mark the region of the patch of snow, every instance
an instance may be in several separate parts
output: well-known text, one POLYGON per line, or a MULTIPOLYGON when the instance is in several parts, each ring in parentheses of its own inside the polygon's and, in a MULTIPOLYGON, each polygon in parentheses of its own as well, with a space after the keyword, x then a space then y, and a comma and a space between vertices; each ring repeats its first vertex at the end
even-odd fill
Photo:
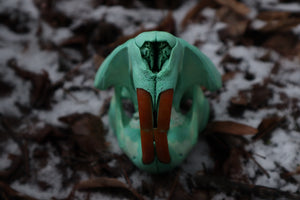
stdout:
MULTIPOLYGON (((53 152, 49 151, 48 154, 49 156, 48 160, 47 165, 42 168, 36 169, 31 171, 31 173, 36 173, 36 178, 38 181, 42 181, 46 182, 50 187, 49 188, 45 190, 41 190, 37 184, 36 182, 29 183, 25 184, 18 182, 20 181, 16 181, 10 186, 14 189, 20 192, 38 199, 50 199, 54 196, 57 198, 65 198, 70 192, 72 188, 70 187, 66 188, 62 186, 62 175, 58 170, 56 166, 56 165, 60 163, 60 158, 54 155, 53 152)), ((32 145, 29 149, 29 150, 32 155, 33 150, 35 149, 36 145, 32 145)), ((32 163, 31 168, 34 168, 34 163, 33 165, 32 163)), ((49 149, 49 144, 48 147, 49 149)))
POLYGON ((13 115, 20 116, 21 114, 17 106, 16 107, 16 103, 27 106, 29 105, 29 93, 31 85, 31 83, 27 81, 25 81, 16 76, 16 75, 13 71, 13 70, 3 66, 7 65, 5 64, 0 64, 0 68, 1 66, 3 70, 4 71, 0 72, 1 76, 3 76, 3 80, 8 81, 6 82, 11 82, 11 80, 15 80, 13 82, 13 86, 14 88, 13 93, 9 96, 0 99, 0 112, 4 114, 9 114, 13 115))
POLYGON ((65 0, 61 0, 63 1, 59 1, 56 5, 56 8, 60 11, 66 14, 70 17, 77 19, 89 14, 90 14, 91 11, 93 11, 93 0, 84 0, 86 1, 78 0, 71 0, 73 1, 65 0), (77 14, 81 13, 80 14, 80 15, 77 14))
POLYGON ((101 105, 101 99, 100 94, 96 94, 88 91, 68 92, 64 92, 63 90, 58 90, 55 94, 55 99, 58 100, 58 103, 53 105, 53 107, 51 111, 42 110, 42 111, 38 110, 34 111, 34 114, 39 116, 40 119, 49 123, 54 124, 60 124, 58 120, 59 117, 71 114, 75 112, 79 113, 88 112, 93 114, 98 115, 101 105))
POLYGON ((281 11, 298 12, 300 9, 300 3, 298 2, 295 2, 291 3, 278 3, 275 5, 264 5, 263 8, 265 9, 269 9, 281 11))
POLYGON ((11 139, 6 141, 5 142, 6 145, 5 145, 1 153, 0 154, 0 170, 2 170, 8 168, 11 164, 12 163, 10 159, 8 157, 9 154, 18 155, 22 154, 21 153, 21 152, 18 145, 12 140, 11 139))
POLYGON ((151 177, 148 173, 140 171, 135 171, 134 173, 133 171, 133 175, 132 173, 130 177, 131 183, 133 188, 137 189, 141 186, 143 181, 147 182, 147 183, 151 182, 151 177))
POLYGON ((22 11, 27 13, 31 15, 31 17, 35 19, 38 18, 39 14, 38 10, 37 9, 34 5, 32 0, 11 0, 7 1, 0 1, 0 12, 6 11, 8 10, 15 9, 22 10, 22 11))
MULTIPOLYGON (((290 171, 295 171, 296 167, 300 165, 299 149, 300 143, 299 131, 295 129, 296 125, 300 126, 300 119, 294 120, 290 114, 292 107, 280 111, 273 109, 246 110, 241 118, 234 118, 228 114, 227 109, 230 98, 237 95, 239 90, 248 89, 255 84, 262 83, 264 79, 270 75, 271 70, 276 62, 280 63, 282 66, 278 75, 271 75, 274 79, 284 84, 286 88, 280 88, 274 84, 269 86, 273 91, 273 97, 269 100, 269 104, 283 103, 279 95, 281 91, 291 97, 299 99, 300 93, 299 89, 300 75, 298 61, 288 61, 271 51, 271 62, 264 62, 259 59, 269 51, 262 48, 254 47, 234 46, 230 44, 225 48, 218 36, 218 31, 227 25, 220 22, 215 23, 215 10, 206 7, 201 14, 207 18, 199 24, 191 23, 182 31, 180 24, 188 10, 197 4, 197 0, 188 0, 182 6, 173 12, 179 36, 191 44, 199 44, 199 49, 211 59, 221 73, 225 73, 220 63, 223 57, 228 53, 235 58, 242 58, 243 62, 233 66, 234 70, 239 71, 232 80, 225 83, 218 99, 210 101, 214 111, 216 120, 231 120, 257 127, 263 118, 270 115, 286 116, 288 123, 288 129, 277 128, 273 133, 268 144, 258 141, 248 145, 247 150, 253 152, 255 158, 260 164, 270 174, 270 178, 263 174, 258 176, 259 169, 253 161, 249 160, 245 165, 244 172, 257 184, 279 188, 286 191, 296 192, 300 189, 298 184, 291 184, 281 179, 279 165, 290 171), (245 79, 244 75, 246 71, 252 73, 256 79, 250 81, 245 79), (264 160, 257 154, 266 157, 264 160)), ((15 103, 17 102, 25 106, 29 105, 30 90, 31 86, 30 82, 21 80, 6 64, 9 58, 16 58, 20 67, 40 74, 44 69, 48 72, 52 82, 62 79, 63 74, 58 71, 58 64, 59 55, 52 51, 42 50, 36 36, 39 13, 32 0, 12 0, 0 2, 0 10, 17 8, 29 13, 32 19, 31 23, 32 29, 28 34, 16 34, 0 24, 0 64, 1 70, 0 74, 4 80, 14 84, 14 89, 12 95, 0 99, 0 113, 22 116, 15 103)), ((153 28, 167 15, 168 11, 151 9, 138 5, 140 9, 130 9, 119 6, 100 6, 93 9, 92 0, 85 1, 77 0, 61 0, 56 5, 58 9, 75 19, 71 27, 90 19, 101 20, 114 24, 122 29, 124 35, 132 34, 143 28, 153 28)), ((93 87, 93 79, 95 72, 91 58, 81 65, 79 69, 80 73, 71 80, 66 81, 63 87, 55 92, 52 111, 40 110, 33 110, 30 116, 37 116, 41 121, 39 127, 47 123, 61 125, 57 118, 66 115, 76 112, 80 113, 87 112, 99 115, 100 108, 107 97, 112 96, 112 90, 96 93, 90 90, 76 91, 67 91, 71 86, 84 87, 93 87)), ((39 179, 50 183, 53 187, 43 191, 34 183, 23 184, 17 181, 12 184, 13 189, 40 199, 50 199, 53 195, 57 198, 65 198, 71 188, 60 190, 62 178, 55 165, 61 161, 55 154, 50 153, 48 164, 37 173, 39 179)), ((203 170, 203 163, 207 169, 213 168, 213 162, 209 154, 209 147, 200 136, 198 143, 180 167, 184 174, 194 174, 198 171, 203 170)), ((57 44, 72 36, 72 31, 68 28, 54 28, 41 21, 42 30, 42 39, 48 40, 57 44)), ((278 0, 255 1, 249 0, 242 0, 249 6, 259 5, 265 8, 292 10, 300 9, 299 4, 290 4, 286 6, 278 4, 278 0)), ((0 170, 8 167, 11 163, 6 154, 20 152, 17 145, 12 141, 8 141, 4 146, 4 151, 0 157, 0 170)), ((117 139, 109 127, 108 116, 103 116, 102 120, 108 131, 106 140, 109 144, 109 150, 114 153, 121 154, 117 139)), ((151 176, 144 172, 136 171, 129 177, 135 189, 141 187, 142 181, 151 182, 151 176)), ((120 199, 98 193, 92 193, 89 199, 120 199)), ((264 26, 264 21, 256 20, 250 25, 256 29, 264 26)), ((224 194, 217 194, 212 199, 234 199, 224 194)), ((76 198, 81 199, 86 198, 86 192, 76 192, 76 198)), ((89 178, 87 174, 80 174, 81 180, 85 180, 89 178)), ((63 49, 78 58, 78 53, 63 49)), ((300 25, 293 29, 295 33, 300 32, 300 25)), ((179 177, 184 187, 187 187, 183 177, 179 177)), ((257 13, 252 9, 251 17, 257 13)), ((300 176, 293 177, 300 182, 300 176)), ((114 166, 116 162, 112 161, 109 165, 114 166)), ((121 176, 120 180, 125 183, 125 179, 121 176)), ((32 154, 34 146, 29 149, 32 154)))
MULTIPOLYGON (((262 141, 258 141, 252 144, 248 147, 254 154, 256 160, 270 175, 270 179, 265 175, 261 175, 256 179, 255 184, 271 187, 285 189, 295 193, 299 189, 299 185, 295 185, 287 184, 280 176, 281 170, 279 166, 283 167, 289 171, 295 171, 300 162, 299 153, 299 149, 300 144, 299 133, 294 131, 288 132, 282 129, 276 129, 272 135, 268 145, 264 145, 262 141), (298 153, 292 153, 290 152, 298 152, 298 153)), ((252 165, 248 165, 247 170, 250 166, 252 165)))
POLYGON ((186 16, 186 12, 192 8, 193 7, 194 7, 197 2, 198 1, 192 0, 186 0, 184 4, 182 5, 177 9, 173 11, 173 16, 175 20, 176 26, 179 32, 181 33, 182 31, 181 23, 185 16, 186 16))
POLYGON ((182 170, 189 174, 194 174, 199 171, 202 171, 206 169, 212 169, 214 165, 213 161, 211 157, 208 152, 210 151, 208 144, 205 142, 204 141, 201 135, 200 135, 197 143, 190 153, 187 158, 181 165, 182 170))
POLYGON ((256 29, 260 29, 266 25, 266 22, 261 20, 256 20, 258 19, 254 20, 251 24, 252 28, 256 29))
POLYGON ((213 195, 215 196, 211 199, 214 200, 234 200, 234 198, 226 195, 225 193, 220 193, 216 195, 213 195))
POLYGON ((296 26, 293 28, 294 35, 295 34, 299 36, 300 34, 300 24, 296 26))

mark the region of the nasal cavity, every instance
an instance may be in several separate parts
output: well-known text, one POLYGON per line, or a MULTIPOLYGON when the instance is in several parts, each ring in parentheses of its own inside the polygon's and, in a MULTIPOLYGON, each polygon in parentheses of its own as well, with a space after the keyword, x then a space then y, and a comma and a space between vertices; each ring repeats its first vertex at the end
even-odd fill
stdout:
POLYGON ((141 54, 142 58, 146 61, 150 70, 154 73, 155 73, 159 72, 162 68, 165 62, 169 59, 171 52, 172 49, 168 43, 164 41, 160 42, 150 42, 148 41, 144 43, 140 49, 141 54))

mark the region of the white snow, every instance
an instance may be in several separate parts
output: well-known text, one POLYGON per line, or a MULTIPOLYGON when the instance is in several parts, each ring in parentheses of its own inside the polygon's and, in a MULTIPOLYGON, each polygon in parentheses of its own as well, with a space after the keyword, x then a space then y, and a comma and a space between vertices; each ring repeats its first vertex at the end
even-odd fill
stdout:
MULTIPOLYGON (((190 0, 185 2, 182 6, 173 12, 179 36, 192 44, 201 41, 201 46, 197 47, 210 58, 222 74, 224 70, 220 64, 221 60, 227 53, 233 57, 242 59, 241 63, 233 66, 234 70, 239 71, 232 80, 225 83, 218 98, 210 101, 213 108, 216 120, 231 120, 257 127, 262 119, 270 115, 286 116, 288 122, 287 129, 277 128, 273 133, 268 144, 264 144, 261 140, 248 144, 247 150, 253 152, 255 158, 264 169, 270 174, 270 179, 264 174, 257 175, 258 167, 250 160, 244 165, 244 171, 255 184, 278 188, 286 191, 295 192, 300 190, 300 180, 299 175, 294 177, 299 184, 288 183, 280 177, 280 165, 289 171, 294 171, 300 164, 300 131, 295 127, 300 126, 300 119, 295 120, 290 114, 292 107, 284 110, 272 109, 248 110, 239 118, 235 118, 229 115, 227 109, 229 100, 238 94, 239 90, 248 89, 258 83, 262 83, 265 78, 270 76, 274 63, 278 62, 281 66, 279 74, 271 77, 284 85, 284 89, 274 85, 269 86, 273 91, 273 98, 268 102, 272 105, 283 102, 279 94, 284 92, 288 97, 299 99, 300 95, 299 83, 300 79, 299 60, 288 60, 271 51, 271 61, 265 62, 258 59, 270 51, 259 47, 229 45, 225 48, 218 36, 218 30, 224 28, 227 24, 215 21, 215 10, 211 8, 203 9, 202 14, 207 19, 200 23, 191 23, 184 30, 179 26, 187 11, 193 7, 198 1, 190 0), (256 77, 250 81, 245 79, 243 74, 247 71, 251 73, 256 77), (222 53, 217 53, 223 49, 222 53)), ((0 75, 2 79, 13 84, 14 88, 12 95, 0 99, 0 113, 18 116, 22 115, 15 103, 17 102, 28 107, 30 94, 31 82, 20 79, 6 64, 10 58, 16 58, 19 66, 32 72, 39 73, 43 70, 47 71, 52 82, 63 79, 63 73, 58 72, 58 53, 53 51, 41 49, 36 35, 39 13, 32 0, 11 0, 0 2, 0 10, 17 8, 30 14, 32 19, 29 26, 34 28, 27 34, 17 34, 11 31, 6 27, 0 24, 0 75)), ((98 115, 105 98, 112 96, 112 90, 95 93, 89 90, 77 91, 67 91, 71 86, 79 86, 93 87, 93 77, 95 72, 92 57, 81 64, 79 69, 80 73, 71 80, 66 81, 63 87, 55 92, 52 110, 33 110, 29 117, 39 117, 41 125, 48 123, 57 125, 61 125, 57 118, 76 112, 80 113, 87 112, 98 115)), ((68 1, 64 0, 57 3, 57 8, 75 19, 71 27, 89 19, 102 20, 114 24, 122 29, 124 35, 130 35, 143 28, 152 28, 161 22, 168 12, 167 10, 158 10, 142 7, 138 9, 126 8, 119 6, 100 6, 95 8, 91 6, 92 0, 86 1, 76 0, 68 1)), ((11 186, 18 191, 40 199, 49 199, 53 196, 64 199, 72 188, 61 189, 61 182, 62 178, 55 165, 59 162, 59 157, 50 152, 50 157, 46 166, 37 172, 37 177, 53 186, 44 192, 33 182, 25 184, 15 181, 11 186)), ((203 170, 203 166, 211 170, 214 164, 210 156, 208 145, 202 140, 200 135, 200 140, 180 167, 184 174, 194 174, 198 171, 203 170)), ((41 21, 43 30, 42 37, 56 44, 58 44, 73 35, 69 28, 53 28, 41 21)), ((259 1, 243 0, 248 6, 260 5, 264 8, 283 10, 300 10, 300 3, 281 4, 276 0, 259 1)), ((0 156, 0 170, 7 168, 11 163, 7 156, 9 153, 20 154, 18 147, 13 141, 9 140, 4 144, 0 143, 4 150, 0 156)), ((108 131, 107 138, 109 144, 109 150, 118 154, 122 153, 113 132, 109 128, 108 117, 104 115, 102 119, 108 131)), ((139 188, 143 181, 151 183, 150 175, 136 170, 130 177, 134 188, 139 188)), ((120 199, 94 192, 90 197, 91 200, 100 199, 120 199)), ((265 23, 256 19, 251 25, 255 30, 263 27, 265 23)), ((213 197, 214 200, 225 199, 234 199, 224 194, 218 194, 213 197)), ((76 197, 81 200, 86 196, 84 192, 76 192, 76 197)), ((80 56, 76 51, 66 50, 76 58, 80 56)), ((300 25, 293 29, 295 33, 300 33, 300 25)), ((88 179, 87 175, 82 175, 81 180, 88 179)), ((112 166, 116 164, 112 162, 108 164, 112 166)), ((31 146, 30 153, 35 149, 31 146)))

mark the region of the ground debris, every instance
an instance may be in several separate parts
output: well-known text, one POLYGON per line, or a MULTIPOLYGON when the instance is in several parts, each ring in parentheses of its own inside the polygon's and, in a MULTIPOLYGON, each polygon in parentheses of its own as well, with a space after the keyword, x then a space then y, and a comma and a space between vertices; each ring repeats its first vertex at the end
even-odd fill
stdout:
POLYGON ((125 42, 130 39, 135 37, 139 34, 146 31, 163 31, 171 33, 175 35, 176 35, 176 31, 175 20, 174 20, 172 12, 170 10, 166 16, 156 27, 148 29, 142 28, 136 32, 130 35, 126 35, 119 38, 114 42, 108 45, 108 52, 110 52, 119 45, 123 44, 125 42))
POLYGON ((262 139, 266 142, 271 136, 270 137, 271 132, 279 126, 281 125, 281 124, 285 119, 284 117, 272 116, 273 117, 264 118, 261 122, 258 127, 258 132, 252 139, 255 141, 261 139, 262 139))
MULTIPOLYGON (((118 179, 106 177, 96 177, 98 178, 94 178, 87 180, 82 181, 76 184, 73 190, 70 194, 68 200, 74 199, 73 198, 74 192, 77 190, 90 190, 102 188, 106 189, 117 189, 118 193, 120 194, 122 191, 123 190, 130 193, 133 198, 141 200, 144 199, 135 189, 129 187, 124 183, 118 180, 118 179)), ((114 190, 111 192, 115 193, 115 191, 114 190)))
POLYGON ((53 27, 57 28, 60 27, 64 27, 68 26, 72 23, 72 19, 56 8, 56 0, 45 0, 47 1, 41 0, 32 0, 40 11, 41 15, 41 18, 53 27))
POLYGON ((223 6, 225 6, 229 8, 236 13, 242 16, 247 16, 250 12, 251 11, 249 7, 247 7, 244 3, 234 0, 230 0, 226 1, 216 0, 216 2, 223 6))
POLYGON ((267 199, 272 199, 283 198, 287 199, 296 200, 300 199, 299 195, 284 191, 279 190, 275 188, 273 188, 257 185, 247 184, 234 181, 231 181, 225 178, 212 176, 208 175, 196 175, 194 179, 195 183, 196 183, 196 187, 200 188, 211 189, 230 193, 236 196, 240 195, 251 196, 249 195, 267 199))
POLYGON ((17 33, 21 34, 28 33, 30 30, 29 21, 31 20, 29 14, 30 13, 25 12, 20 9, 15 9, 11 10, 4 10, 1 12, 0 13, 0 24, 2 24, 6 26, 11 30, 17 33))
MULTIPOLYGON (((43 199, 67 200, 107 198, 138 199, 215 199, 216 194, 224 194, 224 198, 249 200, 257 197, 267 199, 299 199, 298 195, 282 191, 286 189, 293 191, 299 190, 299 141, 300 123, 299 74, 300 42, 299 33, 300 17, 296 0, 263 1, 217 0, 202 0, 197 2, 161 0, 150 1, 146 0, 90 0, 86 2, 78 0, 14 0, 15 4, 9 1, 0 2, 0 70, 0 131, 0 199, 35 200, 40 194, 47 196, 43 199), (219 92, 214 93, 204 92, 211 105, 210 122, 199 142, 181 166, 165 174, 149 174, 138 169, 125 154, 120 153, 114 134, 105 129, 110 128, 107 122, 108 112, 112 91, 98 91, 93 86, 93 81, 96 70, 113 49, 142 32, 155 30, 169 32, 192 43, 211 59, 222 75, 223 87, 219 92), (30 103, 20 103, 24 95, 20 91, 22 80, 30 82, 30 103), (36 61, 47 65, 35 67, 30 64, 36 61), (52 77, 63 75, 59 81, 53 82, 52 77), (285 164, 277 163, 279 159, 285 164)), ((135 108, 124 99, 123 108, 132 116, 135 108)), ((192 100, 182 103, 182 115, 192 104, 192 100)))
POLYGON ((264 84, 257 84, 253 85, 251 89, 241 90, 239 91, 237 95, 231 98, 229 107, 228 108, 228 112, 233 116, 242 116, 244 111, 247 109, 256 110, 269 106, 269 98, 270 100, 273 94, 272 89, 271 90, 268 86, 268 80, 266 80, 264 84))
POLYGON ((85 113, 79 114, 80 113, 75 113, 70 115, 64 116, 59 118, 59 120, 69 125, 72 131, 72 138, 76 143, 79 147, 79 149, 86 153, 95 154, 101 153, 102 151, 106 149, 107 145, 104 138, 106 132, 103 127, 102 122, 99 117, 96 116, 89 113, 85 113))
POLYGON ((62 84, 55 85, 51 83, 47 71, 43 71, 39 74, 23 69, 19 66, 18 65, 16 60, 14 59, 10 59, 7 64, 10 67, 15 71, 17 75, 21 77, 22 79, 29 80, 32 84, 32 86, 30 94, 30 102, 32 106, 33 107, 39 109, 50 109, 51 107, 51 103, 52 97, 56 89, 58 89, 62 84))
POLYGON ((219 133, 235 135, 255 135, 258 131, 257 129, 247 125, 241 124, 236 122, 228 121, 214 121, 208 125, 207 130, 210 133, 219 133))
POLYGON ((8 185, 5 183, 0 181, 0 198, 4 200, 16 199, 21 200, 37 200, 37 199, 21 193, 13 189, 8 185))
POLYGON ((12 94, 14 88, 11 84, 4 81, 0 79, 0 98, 1 98, 11 95, 11 92, 12 94))
POLYGON ((181 22, 181 27, 184 28, 200 13, 198 12, 201 12, 204 8, 214 5, 214 2, 212 1, 206 0, 202 0, 204 1, 200 1, 193 7, 187 12, 185 16, 181 22))

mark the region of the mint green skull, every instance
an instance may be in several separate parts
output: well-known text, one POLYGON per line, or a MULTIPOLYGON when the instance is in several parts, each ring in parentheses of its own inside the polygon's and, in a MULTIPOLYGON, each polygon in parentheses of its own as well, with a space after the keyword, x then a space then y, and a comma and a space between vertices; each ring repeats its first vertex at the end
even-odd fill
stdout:
POLYGON ((117 137, 120 147, 132 161, 137 166, 141 169, 153 173, 158 173, 167 171, 172 169, 183 161, 197 141, 199 131, 202 131, 206 125, 209 113, 209 105, 203 94, 200 85, 209 90, 214 91, 221 87, 221 78, 219 73, 211 61, 195 47, 183 40, 165 32, 152 31, 142 33, 135 38, 129 40, 115 49, 106 59, 100 67, 96 75, 94 86, 99 89, 106 89, 111 86, 115 87, 115 94, 111 102, 109 113, 110 124, 117 137), (122 103, 123 98, 132 101, 135 111, 134 116, 128 116, 123 109, 122 103), (192 101, 192 105, 188 112, 182 112, 180 108, 180 103, 188 99, 192 101))

